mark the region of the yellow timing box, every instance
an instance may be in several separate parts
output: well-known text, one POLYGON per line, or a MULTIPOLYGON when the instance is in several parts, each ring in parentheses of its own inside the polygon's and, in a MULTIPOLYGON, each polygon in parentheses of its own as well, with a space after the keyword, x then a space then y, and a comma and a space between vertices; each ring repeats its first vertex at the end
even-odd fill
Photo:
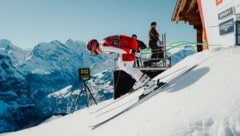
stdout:
POLYGON ((89 80, 90 78, 90 68, 80 68, 79 71, 79 79, 82 80, 89 80))

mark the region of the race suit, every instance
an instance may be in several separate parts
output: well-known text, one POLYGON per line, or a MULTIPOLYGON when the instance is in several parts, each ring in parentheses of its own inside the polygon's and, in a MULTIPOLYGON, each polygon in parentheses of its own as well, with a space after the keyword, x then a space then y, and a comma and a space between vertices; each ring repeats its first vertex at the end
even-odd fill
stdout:
POLYGON ((144 75, 140 70, 133 67, 136 56, 131 52, 139 50, 138 49, 138 44, 136 40, 134 38, 122 35, 113 35, 115 36, 111 36, 107 37, 101 42, 100 47, 101 52, 106 53, 118 53, 119 55, 119 56, 117 64, 119 68, 120 69, 124 71, 134 78, 137 81, 139 81, 142 77, 144 75))

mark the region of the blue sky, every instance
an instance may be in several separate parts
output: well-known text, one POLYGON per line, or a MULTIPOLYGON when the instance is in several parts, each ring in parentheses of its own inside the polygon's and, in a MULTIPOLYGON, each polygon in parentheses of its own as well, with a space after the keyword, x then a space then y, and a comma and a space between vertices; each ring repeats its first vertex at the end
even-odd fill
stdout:
POLYGON ((40 42, 49 42, 53 40, 58 40, 64 43, 68 39, 78 40, 86 42, 90 39, 94 38, 100 40, 110 35, 120 34, 131 35, 134 33, 137 34, 139 39, 148 44, 148 32, 152 21, 158 22, 157 29, 160 33, 166 32, 167 36, 167 42, 170 43, 178 41, 196 41, 196 33, 192 26, 191 26, 186 23, 181 22, 177 24, 171 21, 171 19, 176 2, 176 0, 0 0, 0 39, 9 39, 13 44, 22 48, 32 48, 40 42))

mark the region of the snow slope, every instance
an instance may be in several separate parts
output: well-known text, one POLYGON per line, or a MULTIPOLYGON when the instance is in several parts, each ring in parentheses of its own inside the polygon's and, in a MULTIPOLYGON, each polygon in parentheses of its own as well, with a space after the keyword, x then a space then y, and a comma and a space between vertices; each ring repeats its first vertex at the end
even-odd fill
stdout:
POLYGON ((89 127, 91 123, 96 117, 96 115, 90 113, 102 105, 106 105, 112 101, 110 100, 89 109, 84 109, 69 115, 48 122, 33 128, 28 129, 13 133, 7 133, 0 135, 13 136, 67 136, 101 136, 124 136, 181 136, 240 136, 240 88, 239 79, 240 75, 239 71, 240 67, 240 47, 231 47, 229 48, 221 48, 196 54, 188 57, 157 77, 158 78, 162 79, 162 81, 167 80, 177 72, 185 67, 191 66, 196 64, 198 66, 171 85, 161 91, 156 95, 140 105, 105 124, 93 130, 89 127))

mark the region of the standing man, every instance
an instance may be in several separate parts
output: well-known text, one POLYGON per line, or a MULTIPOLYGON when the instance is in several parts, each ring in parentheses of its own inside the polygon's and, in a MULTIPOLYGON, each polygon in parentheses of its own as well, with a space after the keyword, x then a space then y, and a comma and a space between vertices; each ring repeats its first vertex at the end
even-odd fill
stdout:
POLYGON ((161 46, 163 43, 159 38, 159 34, 156 29, 157 24, 156 22, 152 22, 151 25, 151 27, 149 31, 149 46, 152 50, 152 54, 151 58, 152 60, 146 62, 145 65, 147 66, 151 66, 152 64, 152 62, 158 62, 160 59, 161 58, 163 57, 162 48, 157 46, 157 42, 159 42, 161 46))
MULTIPOLYGON (((136 39, 138 44, 138 48, 137 52, 140 52, 140 50, 145 49, 147 47, 144 42, 137 39, 137 35, 135 34, 134 34, 133 33, 132 38, 135 38, 136 39)), ((136 57, 136 62, 135 60, 134 66, 139 67, 143 66, 142 65, 142 62, 141 57, 136 57)))
POLYGON ((133 33, 132 38, 135 38, 136 39, 138 44, 138 48, 137 52, 140 52, 140 50, 145 49, 147 47, 144 42, 137 39, 137 35, 135 33, 134 35, 133 33))
POLYGON ((95 56, 102 53, 118 53, 119 55, 118 61, 117 63, 119 68, 127 73, 131 76, 136 80, 136 82, 133 87, 135 90, 145 85, 146 87, 144 91, 144 94, 146 94, 153 90, 156 86, 156 85, 153 80, 152 80, 145 74, 140 71, 140 70, 133 67, 134 62, 136 58, 136 56, 131 52, 139 50, 138 49, 138 44, 135 38, 130 37, 123 35, 113 35, 115 36, 111 36, 107 37, 99 44, 97 40, 93 39, 88 42, 87 44, 87 48, 91 53, 94 57, 95 56))

